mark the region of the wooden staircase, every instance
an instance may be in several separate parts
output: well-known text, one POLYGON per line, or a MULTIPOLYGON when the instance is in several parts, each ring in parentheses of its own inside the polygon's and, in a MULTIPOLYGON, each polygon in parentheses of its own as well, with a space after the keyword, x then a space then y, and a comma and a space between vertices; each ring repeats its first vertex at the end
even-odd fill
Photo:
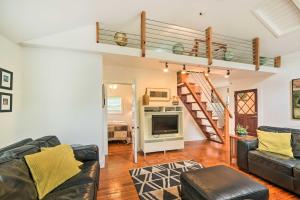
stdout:
MULTIPOLYGON (((208 106, 212 105, 211 98, 207 96, 207 89, 202 85, 200 84, 204 82, 191 81, 189 77, 189 73, 185 74, 181 74, 180 71, 177 76, 178 78, 177 92, 182 102, 185 106, 193 118, 196 123, 208 140, 223 144, 228 138, 228 128, 229 124, 228 120, 231 116, 225 104, 222 100, 213 86, 206 77, 202 79, 207 81, 206 87, 213 87, 208 89, 210 91, 214 91, 217 95, 218 101, 222 102, 223 110, 222 116, 220 116, 220 112, 216 113, 217 112, 212 109, 216 106, 208 106), (221 126, 219 122, 223 119, 225 124, 221 126)), ((197 76, 205 76, 202 74, 198 73, 197 76)))

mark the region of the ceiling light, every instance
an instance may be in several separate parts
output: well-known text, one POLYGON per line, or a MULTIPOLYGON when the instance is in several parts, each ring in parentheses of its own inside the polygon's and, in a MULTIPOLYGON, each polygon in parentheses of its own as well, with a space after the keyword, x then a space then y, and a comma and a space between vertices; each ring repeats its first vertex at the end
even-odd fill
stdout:
POLYGON ((118 85, 116 84, 111 84, 110 83, 109 88, 115 90, 118 88, 118 85))
POLYGON ((210 71, 210 67, 209 66, 206 73, 205 71, 205 76, 208 77, 210 73, 211 69, 210 71))
POLYGON ((187 73, 186 69, 186 65, 184 64, 183 63, 183 68, 181 72, 181 74, 186 74, 187 73))
POLYGON ((169 71, 168 68, 168 63, 166 61, 165 66, 165 68, 163 70, 164 72, 168 72, 169 71))
POLYGON ((223 77, 228 78, 230 77, 230 70, 227 70, 227 72, 225 76, 223 77))

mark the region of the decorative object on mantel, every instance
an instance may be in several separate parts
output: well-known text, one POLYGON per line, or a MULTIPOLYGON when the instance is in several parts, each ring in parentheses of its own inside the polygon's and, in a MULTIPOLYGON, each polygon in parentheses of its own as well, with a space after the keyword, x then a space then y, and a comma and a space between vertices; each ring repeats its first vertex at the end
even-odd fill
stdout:
POLYGON ((260 65, 262 65, 262 66, 266 64, 268 60, 268 59, 269 58, 265 57, 260 56, 260 65))
POLYGON ((119 45, 120 46, 126 46, 128 43, 128 39, 126 33, 118 32, 116 32, 114 36, 114 39, 115 43, 119 45))
POLYGON ((292 80, 292 107, 293 119, 300 119, 300 79, 296 79, 292 80))
POLYGON ((166 88, 147 88, 147 93, 149 97, 150 101, 170 101, 170 89, 166 88))
POLYGON ((173 96, 172 99, 172 105, 179 105, 179 97, 177 96, 173 96))
POLYGON ((146 87, 145 94, 143 96, 143 105, 149 105, 150 99, 149 95, 147 93, 147 89, 146 87))
POLYGON ((245 128, 239 124, 238 124, 236 128, 237 135, 242 136, 246 136, 248 133, 247 129, 249 129, 247 127, 245 128))
POLYGON ((5 89, 12 90, 13 88, 13 72, 11 72, 7 70, 0 68, 0 87, 1 89, 5 89))
POLYGON ((182 55, 184 52, 184 48, 183 44, 179 43, 177 43, 173 46, 172 51, 175 55, 176 54, 182 55))
POLYGON ((12 94, 0 92, 0 112, 12 112, 12 94))
POLYGON ((234 55, 234 53, 232 51, 228 50, 227 50, 224 55, 224 60, 227 61, 231 61, 233 59, 234 55))

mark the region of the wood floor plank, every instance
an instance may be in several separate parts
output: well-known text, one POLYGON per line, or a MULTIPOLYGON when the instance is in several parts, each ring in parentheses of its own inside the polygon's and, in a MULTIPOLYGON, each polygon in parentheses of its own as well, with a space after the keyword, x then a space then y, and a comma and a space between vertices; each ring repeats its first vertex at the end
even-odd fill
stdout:
MULTIPOLYGON (((165 154, 163 153, 156 153, 148 154, 145 158, 143 154, 138 154, 138 164, 134 164, 132 161, 132 146, 127 144, 115 144, 109 145, 109 154, 106 159, 106 168, 101 169, 100 178, 100 184, 97 200, 138 200, 138 195, 136 191, 129 172, 129 169, 148 166, 157 164, 166 163, 182 160, 193 160, 200 163, 206 167, 223 164, 224 165, 228 165, 228 152, 225 146, 223 145, 207 141, 193 141, 191 142, 185 142, 185 149, 178 151, 170 151, 165 154)), ((252 175, 246 174, 269 188, 270 192, 270 200, 299 200, 300 198, 295 195, 284 190, 274 185, 252 175)), ((232 167, 238 170, 236 166, 232 165, 232 167)))

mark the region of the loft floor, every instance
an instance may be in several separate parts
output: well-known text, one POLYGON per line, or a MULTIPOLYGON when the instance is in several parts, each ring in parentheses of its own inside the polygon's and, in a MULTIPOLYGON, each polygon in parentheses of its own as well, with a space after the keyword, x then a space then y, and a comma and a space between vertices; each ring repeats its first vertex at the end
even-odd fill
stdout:
MULTIPOLYGON (((170 151, 165 154, 161 153, 151 153, 144 157, 143 154, 139 154, 139 161, 137 165, 132 162, 132 146, 127 144, 113 144, 109 145, 109 155, 106 160, 106 168, 101 169, 100 182, 100 188, 98 191, 98 199, 111 200, 109 199, 117 200, 121 199, 128 200, 138 200, 138 196, 130 176, 128 170, 132 168, 141 167, 162 163, 166 163, 181 160, 193 160, 198 162, 207 167, 220 164, 224 164, 227 165, 228 153, 223 145, 207 141, 195 141, 191 142, 185 142, 185 149, 178 151, 170 151)), ((270 189, 270 200, 296 200, 300 198, 293 194, 285 191, 278 187, 253 176, 249 175, 250 176, 266 186, 270 189)), ((230 166, 235 168, 237 166, 230 166)))

